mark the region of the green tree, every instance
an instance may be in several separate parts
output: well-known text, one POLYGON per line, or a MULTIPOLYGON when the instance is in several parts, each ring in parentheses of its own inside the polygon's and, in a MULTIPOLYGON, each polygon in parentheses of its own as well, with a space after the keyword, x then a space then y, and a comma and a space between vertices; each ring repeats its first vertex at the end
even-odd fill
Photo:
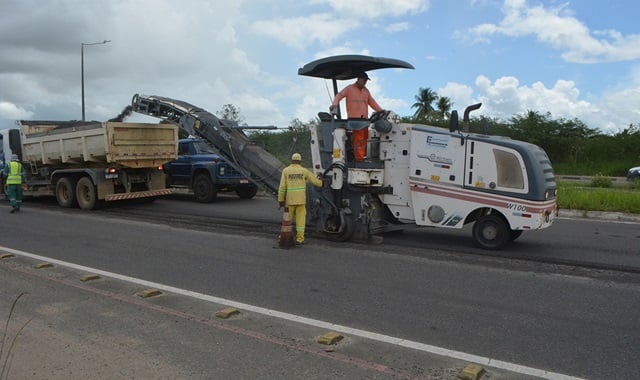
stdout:
POLYGON ((438 96, 436 107, 437 105, 437 112, 440 118, 444 120, 445 119, 449 119, 451 114, 451 110, 453 106, 453 103, 452 103, 450 98, 444 96, 440 96, 439 98, 438 96))
POLYGON ((415 97, 416 102, 410 108, 416 108, 416 112, 414 113, 413 118, 417 120, 424 119, 428 119, 434 112, 433 103, 437 101, 439 97, 438 97, 437 93, 429 88, 419 88, 419 93, 415 97))
POLYGON ((230 120, 235 122, 239 125, 243 125, 244 121, 244 117, 240 114, 240 109, 232 104, 224 104, 222 110, 215 112, 216 116, 222 119, 230 120))
POLYGON ((284 163, 289 163, 291 159, 291 155, 296 152, 300 153, 303 158, 302 164, 307 167, 311 166, 310 134, 309 129, 309 125, 318 121, 312 120, 305 123, 296 118, 291 121, 286 129, 277 131, 267 130, 261 130, 253 131, 250 135, 252 142, 259 144, 266 150, 284 163))

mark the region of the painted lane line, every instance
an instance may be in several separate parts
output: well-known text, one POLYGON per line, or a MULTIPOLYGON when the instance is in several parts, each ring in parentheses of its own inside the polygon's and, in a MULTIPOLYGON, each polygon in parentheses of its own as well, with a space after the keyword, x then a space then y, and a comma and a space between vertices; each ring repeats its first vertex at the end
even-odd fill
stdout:
POLYGON ((475 363, 481 365, 551 380, 585 380, 580 378, 508 362, 440 347, 350 327, 287 313, 204 294, 106 271, 63 261, 11 248, 0 246, 0 250, 17 255, 81 271, 89 272, 108 277, 193 298, 200 300, 229 306, 267 316, 324 329, 332 330, 346 334, 385 343, 451 358, 475 363))

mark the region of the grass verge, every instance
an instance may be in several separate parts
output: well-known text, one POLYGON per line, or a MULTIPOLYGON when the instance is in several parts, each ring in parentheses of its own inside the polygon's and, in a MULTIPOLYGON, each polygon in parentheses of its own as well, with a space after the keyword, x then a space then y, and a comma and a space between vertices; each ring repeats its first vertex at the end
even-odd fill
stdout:
POLYGON ((557 202, 561 209, 587 210, 596 211, 618 212, 640 214, 640 181, 619 184, 609 184, 609 187, 598 187, 601 183, 597 181, 590 183, 584 183, 569 181, 558 181, 558 189, 557 202))

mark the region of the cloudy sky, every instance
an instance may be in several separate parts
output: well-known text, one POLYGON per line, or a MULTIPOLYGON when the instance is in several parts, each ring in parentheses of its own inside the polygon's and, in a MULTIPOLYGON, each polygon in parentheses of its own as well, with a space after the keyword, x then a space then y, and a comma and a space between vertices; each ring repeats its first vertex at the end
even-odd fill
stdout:
POLYGON ((467 105, 482 101, 483 107, 474 114, 506 119, 529 110, 551 113, 553 118, 577 118, 604 132, 615 132, 640 122, 640 31, 636 0, 261 0, 0 0, 0 128, 10 127, 15 119, 78 120, 82 118, 81 75, 81 43, 111 42, 84 47, 85 105, 86 119, 103 121, 118 115, 136 93, 164 96, 186 101, 215 113, 228 103, 236 106, 247 124, 286 127, 295 117, 306 122, 331 104, 330 83, 321 79, 298 76, 296 70, 312 60, 338 54, 361 54, 405 60, 415 66, 415 70, 379 70, 368 73, 372 79, 368 86, 378 103, 400 115, 409 117, 420 87, 428 87, 453 100, 454 108, 462 111, 467 105))

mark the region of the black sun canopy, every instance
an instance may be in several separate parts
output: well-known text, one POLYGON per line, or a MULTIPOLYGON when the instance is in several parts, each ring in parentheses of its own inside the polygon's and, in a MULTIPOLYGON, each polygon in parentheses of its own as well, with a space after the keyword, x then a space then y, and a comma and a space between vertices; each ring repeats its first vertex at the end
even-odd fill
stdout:
POLYGON ((386 68, 399 68, 414 69, 414 66, 404 61, 395 59, 360 55, 340 55, 323 58, 309 63, 298 70, 299 75, 338 80, 348 80, 356 77, 357 73, 386 68))

